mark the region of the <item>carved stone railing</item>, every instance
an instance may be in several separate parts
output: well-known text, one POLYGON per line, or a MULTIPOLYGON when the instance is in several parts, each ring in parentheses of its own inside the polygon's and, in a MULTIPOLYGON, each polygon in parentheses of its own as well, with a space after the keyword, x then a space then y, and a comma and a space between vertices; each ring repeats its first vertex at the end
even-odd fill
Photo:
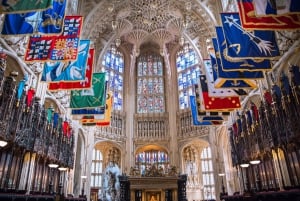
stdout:
POLYGON ((168 140, 170 135, 168 131, 169 126, 169 122, 168 117, 169 119, 168 113, 157 113, 153 114, 135 114, 134 119, 134 136, 135 140, 144 140, 148 141, 149 139, 157 141, 158 140, 168 140))
POLYGON ((112 139, 118 141, 125 141, 126 137, 125 130, 125 114, 122 112, 117 111, 113 111, 111 117, 111 122, 109 126, 102 126, 96 127, 95 133, 95 137, 108 139, 112 139))
POLYGON ((209 133, 209 127, 207 126, 194 126, 193 123, 192 119, 191 110, 189 109, 185 109, 187 110, 182 110, 178 112, 177 113, 177 134, 178 138, 184 138, 196 136, 207 136, 209 133))

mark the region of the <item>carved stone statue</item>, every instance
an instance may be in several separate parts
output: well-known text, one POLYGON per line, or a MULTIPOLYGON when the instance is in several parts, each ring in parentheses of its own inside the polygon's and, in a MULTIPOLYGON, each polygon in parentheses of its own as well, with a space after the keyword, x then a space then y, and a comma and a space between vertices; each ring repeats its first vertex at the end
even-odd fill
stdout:
POLYGON ((111 162, 110 162, 108 166, 105 171, 105 174, 103 178, 103 190, 102 188, 103 196, 103 201, 120 201, 120 188, 119 177, 121 174, 119 167, 115 164, 111 162))

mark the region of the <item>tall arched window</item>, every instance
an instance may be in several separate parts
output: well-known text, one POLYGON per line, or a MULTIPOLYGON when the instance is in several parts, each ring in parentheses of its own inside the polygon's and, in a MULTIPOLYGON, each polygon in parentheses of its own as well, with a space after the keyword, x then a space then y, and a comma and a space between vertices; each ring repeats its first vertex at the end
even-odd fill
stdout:
POLYGON ((165 112, 164 84, 164 76, 163 78, 164 72, 163 59, 160 55, 152 53, 146 53, 137 58, 137 101, 136 99, 137 104, 137 113, 154 113, 165 112))
POLYGON ((123 106, 123 81, 124 63, 124 59, 122 53, 118 52, 115 47, 112 47, 111 49, 107 51, 102 62, 103 67, 105 68, 106 74, 106 79, 108 83, 107 89, 113 92, 113 109, 116 110, 122 110, 123 106))
POLYGON ((207 147, 203 149, 201 153, 201 162, 202 174, 203 190, 204 200, 212 200, 216 199, 215 190, 215 184, 213 168, 212 159, 211 147, 207 147))
POLYGON ((197 84, 197 79, 199 79, 200 71, 199 60, 197 56, 195 51, 190 47, 189 48, 189 44, 185 44, 183 48, 177 53, 176 61, 178 85, 179 97, 179 109, 185 109, 189 107, 189 97, 190 95, 194 95, 194 91, 193 88, 194 84, 197 84))
POLYGON ((100 188, 102 185, 102 181, 103 163, 103 156, 100 150, 94 149, 93 151, 93 155, 91 169, 91 187, 95 187, 100 188))

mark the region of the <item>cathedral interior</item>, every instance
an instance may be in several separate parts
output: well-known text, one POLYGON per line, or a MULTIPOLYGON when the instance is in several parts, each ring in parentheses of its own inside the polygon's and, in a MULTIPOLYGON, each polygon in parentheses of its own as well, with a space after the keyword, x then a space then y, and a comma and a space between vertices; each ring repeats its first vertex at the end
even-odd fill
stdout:
MULTIPOLYGON (((300 125, 300 83, 299 79, 300 53, 300 17, 298 13, 298 27, 288 30, 275 30, 276 42, 279 50, 278 55, 270 60, 270 68, 263 71, 261 77, 246 82, 252 86, 233 90, 238 96, 239 102, 234 109, 214 111, 207 109, 200 112, 202 116, 195 120, 192 113, 192 96, 196 97, 196 104, 199 108, 199 98, 204 89, 197 91, 201 75, 207 74, 206 62, 210 60, 214 45, 212 39, 216 37, 216 27, 222 25, 221 13, 239 13, 238 1, 232 0, 66 0, 65 16, 82 16, 82 25, 79 41, 88 39, 94 56, 88 65, 91 72, 105 75, 105 88, 104 105, 112 96, 109 120, 96 121, 92 119, 81 120, 82 115, 73 113, 72 102, 72 89, 52 89, 47 81, 43 81, 45 61, 25 61, 30 35, 9 35, 1 34, 0 43, 0 200, 29 200, 53 200, 53 195, 61 195, 64 200, 116 201, 188 201, 221 200, 300 200, 300 125), (267 191, 275 194, 265 195, 267 191), (57 114, 57 121, 52 120, 57 114), (212 119, 204 120, 214 115, 212 119)), ((5 14, 0 12, 0 27, 4 26, 5 14)), ((219 93, 226 93, 229 88, 223 88, 219 93)), ((76 69, 71 74, 76 77, 76 69)), ((236 85, 240 81, 233 81, 236 85)))

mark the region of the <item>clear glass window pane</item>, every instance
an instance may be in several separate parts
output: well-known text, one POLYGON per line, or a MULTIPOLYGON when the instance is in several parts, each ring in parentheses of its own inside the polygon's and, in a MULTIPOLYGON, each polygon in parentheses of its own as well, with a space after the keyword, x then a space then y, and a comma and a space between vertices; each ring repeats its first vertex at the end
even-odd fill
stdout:
POLYGON ((93 155, 91 169, 91 187, 100 187, 101 185, 101 180, 98 179, 102 179, 101 178, 103 167, 103 163, 102 158, 103 160, 102 153, 98 150, 94 149, 93 151, 93 155))
POLYGON ((204 189, 204 198, 207 199, 214 199, 216 198, 215 191, 215 186, 214 188, 215 182, 213 172, 213 165, 211 155, 211 151, 210 147, 207 147, 203 149, 200 155, 201 164, 202 172, 202 177, 203 181, 202 181, 204 189))

